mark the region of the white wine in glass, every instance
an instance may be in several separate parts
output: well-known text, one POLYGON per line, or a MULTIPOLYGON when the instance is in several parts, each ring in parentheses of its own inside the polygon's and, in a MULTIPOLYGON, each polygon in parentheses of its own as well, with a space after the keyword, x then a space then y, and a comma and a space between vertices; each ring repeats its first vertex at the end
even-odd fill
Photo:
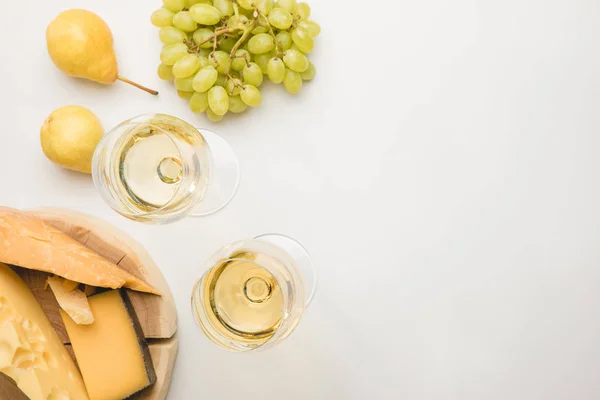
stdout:
POLYGON ((227 204, 236 192, 239 182, 239 166, 233 150, 222 138, 207 130, 199 130, 179 118, 161 114, 146 114, 123 122, 106 134, 96 149, 92 164, 92 173, 95 184, 104 199, 115 211, 133 220, 155 223, 168 222, 190 215, 206 215, 218 210, 227 204))
POLYGON ((306 250, 296 241, 286 236, 277 234, 269 234, 227 245, 208 260, 206 266, 209 270, 195 283, 192 294, 192 311, 200 328, 212 342, 231 351, 245 351, 268 348, 289 336, 299 322, 304 310, 313 297, 316 287, 315 275, 312 262, 306 250))

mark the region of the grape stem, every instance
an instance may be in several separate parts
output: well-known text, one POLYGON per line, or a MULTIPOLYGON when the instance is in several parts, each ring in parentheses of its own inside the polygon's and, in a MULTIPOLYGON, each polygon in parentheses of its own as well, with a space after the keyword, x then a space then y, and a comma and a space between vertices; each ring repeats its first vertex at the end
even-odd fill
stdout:
MULTIPOLYGON (((234 88, 236 87, 242 89, 243 89, 243 85, 236 82, 236 81, 232 75, 228 73, 225 74, 228 79, 231 80, 234 86, 234 88)), ((233 89, 230 93, 230 95, 233 95, 233 89)))
POLYGON ((216 39, 216 37, 220 36, 220 35, 236 31, 237 30, 241 30, 238 28, 221 28, 223 29, 219 29, 215 30, 214 34, 209 37, 196 45, 200 46, 212 40, 216 39))
POLYGON ((230 58, 234 58, 237 51, 242 44, 247 40, 251 33, 251 31, 255 28, 257 21, 255 17, 251 22, 249 26, 245 28, 244 32, 240 38, 236 43, 232 49, 230 54, 230 58))
POLYGON ((214 55, 215 51, 216 53, 217 43, 217 36, 214 36, 213 41, 213 49, 211 53, 210 52, 210 57, 217 61, 214 55))
POLYGON ((155 90, 151 89, 148 88, 130 80, 119 75, 117 77, 118 81, 119 80, 126 83, 145 91, 155 96, 159 94, 159 92, 155 90))

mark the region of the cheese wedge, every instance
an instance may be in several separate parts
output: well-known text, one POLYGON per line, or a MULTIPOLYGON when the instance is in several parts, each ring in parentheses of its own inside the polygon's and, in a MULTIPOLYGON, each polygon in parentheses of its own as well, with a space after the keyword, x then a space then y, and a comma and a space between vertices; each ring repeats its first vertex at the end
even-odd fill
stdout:
POLYGON ((126 287, 138 291, 156 294, 160 294, 157 290, 145 282, 122 269, 65 234, 36 217, 5 207, 0 207, 0 262, 19 266, 24 268, 51 273, 73 281, 97 287, 116 288, 126 287))
POLYGON ((47 281, 60 307, 72 318, 75 323, 79 324, 88 325, 94 322, 94 318, 86 295, 81 290, 77 289, 69 290, 65 287, 64 282, 72 282, 58 277, 50 277, 47 281))
POLYGON ((61 314, 78 364, 91 400, 118 400, 126 398, 155 383, 156 377, 148 347, 143 338, 142 329, 126 294, 122 291, 112 290, 88 298, 95 319, 94 323, 87 325, 78 325, 61 309, 61 314))
POLYGON ((62 399, 79 400, 88 400, 84 383, 79 372, 40 306, 26 284, 6 265, 0 263, 0 372, 11 378, 22 392, 32 400, 62 399))

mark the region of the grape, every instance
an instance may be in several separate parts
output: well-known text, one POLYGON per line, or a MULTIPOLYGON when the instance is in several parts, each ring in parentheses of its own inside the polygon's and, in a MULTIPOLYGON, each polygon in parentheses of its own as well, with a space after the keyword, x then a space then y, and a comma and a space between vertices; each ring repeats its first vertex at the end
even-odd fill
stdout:
POLYGON ((190 99, 189 104, 190 108, 194 113, 198 113, 206 111, 208 107, 208 98, 206 92, 202 93, 194 92, 190 99))
POLYGON ((282 30, 286 30, 291 27, 293 21, 293 17, 290 12, 283 8, 275 8, 268 14, 269 23, 274 27, 282 30))
POLYGON ((235 29, 243 29, 245 26, 249 21, 249 20, 246 16, 242 15, 237 16, 235 15, 229 18, 227 22, 227 26, 230 28, 235 29))
POLYGON ((263 33, 267 33, 268 31, 267 27, 262 26, 258 26, 251 31, 251 32, 253 35, 257 35, 263 33))
POLYGON ((230 69, 231 63, 231 59, 229 54, 223 51, 215 51, 209 58, 209 62, 219 73, 224 74, 228 73, 230 69))
POLYGON ((291 94, 297 94, 301 90, 302 86, 302 79, 300 75, 296 72, 289 69, 286 69, 285 75, 283 83, 286 90, 291 94))
POLYGON ((221 14, 218 9, 213 6, 206 4, 196 4, 190 8, 189 12, 194 21, 200 24, 205 25, 214 25, 218 23, 221 19, 221 14))
POLYGON ((225 75, 223 75, 219 74, 215 83, 214 86, 218 86, 225 87, 226 81, 227 79, 225 75))
POLYGON ((179 97, 186 100, 190 100, 194 92, 189 92, 178 90, 177 89, 177 93, 179 97))
POLYGON ((313 38, 319 35, 321 31, 320 25, 313 21, 309 20, 303 21, 305 20, 298 22, 298 29, 301 29, 305 31, 312 38, 313 38))
POLYGON ((170 81, 174 79, 174 77, 171 66, 163 64, 160 64, 157 71, 159 78, 163 80, 167 80, 170 81))
POLYGON ((174 82, 176 88, 182 91, 189 92, 194 92, 193 83, 193 76, 189 76, 191 77, 181 78, 176 78, 174 82))
POLYGON ((212 0, 187 0, 188 6, 189 7, 190 7, 196 4, 205 4, 212 5, 212 0))
POLYGON ((231 38, 227 38, 223 40, 222 40, 219 45, 220 50, 222 50, 228 53, 230 53, 237 42, 237 39, 231 38))
POLYGON ((235 56, 237 58, 232 59, 231 66, 232 69, 236 71, 241 71, 251 59, 251 55, 250 54, 247 50, 243 49, 240 49, 236 51, 235 56))
POLYGON ((208 57, 201 55, 198 56, 198 57, 200 64, 200 68, 204 68, 204 67, 209 65, 209 62, 208 57))
POLYGON ((271 53, 266 53, 264 54, 254 56, 254 61, 260 68, 264 75, 268 72, 267 68, 269 60, 275 55, 271 53))
POLYGON ((259 89, 252 85, 244 85, 244 86, 240 94, 242 101, 249 106, 254 107, 258 107, 262 101, 262 97, 259 89))
POLYGON ((218 115, 213 112, 209 107, 206 111, 206 114, 208 118, 211 122, 219 122, 223 117, 222 115, 218 115))
POLYGON ((313 63, 309 61, 309 65, 307 69, 304 71, 300 73, 301 77, 304 81, 309 81, 313 79, 315 77, 316 73, 316 68, 313 63))
POLYGON ((193 36, 192 36, 195 43, 197 44, 204 43, 199 47, 208 49, 213 47, 213 44, 211 40, 207 40, 213 36, 214 32, 212 29, 208 28, 200 28, 194 32, 193 36))
POLYGON ((153 12, 151 16, 151 21, 154 26, 159 27, 166 27, 172 25, 172 20, 174 13, 169 10, 165 8, 161 8, 153 12))
POLYGON ((263 73, 261 68, 257 64, 252 62, 243 68, 243 78, 245 83, 253 86, 258 87, 262 84, 263 80, 263 73))
POLYGON ((162 50, 160 56, 162 64, 169 65, 173 65, 177 61, 188 53, 188 47, 183 43, 175 43, 173 44, 165 45, 162 50))
POLYGON ((297 72, 302 72, 306 70, 309 66, 309 62, 305 55, 302 52, 292 49, 286 51, 284 55, 283 60, 286 66, 290 69, 297 72))
POLYGON ((255 4, 258 11, 262 14, 268 14, 272 10, 274 5, 274 1, 272 0, 257 0, 253 3, 255 4))
POLYGON ((237 0, 237 2, 239 5, 241 7, 246 10, 252 10, 254 9, 253 5, 252 5, 255 0, 237 0))
POLYGON ((281 31, 276 35, 276 39, 280 46, 281 50, 285 51, 291 48, 291 47, 293 43, 292 38, 290 33, 286 31, 281 31))
POLYGON ((276 6, 282 8, 286 9, 287 11, 291 13, 295 12, 297 5, 296 0, 279 0, 276 6))
POLYGON ((220 12, 221 16, 231 16, 235 13, 234 12, 233 4, 231 0, 214 0, 213 3, 214 7, 220 12))
POLYGON ((239 96, 230 96, 229 101, 229 111, 233 113, 238 114, 243 112, 246 111, 247 107, 248 107, 239 96))
POLYGON ((229 97, 224 87, 218 86, 213 86, 208 92, 208 101, 210 109, 217 115, 221 116, 226 114, 229 108, 229 97))
POLYGON ((163 44, 171 44, 175 43, 182 42, 182 43, 188 38, 186 33, 174 27, 170 26, 166 26, 161 28, 159 32, 159 38, 163 44))
POLYGON ((173 65, 172 69, 173 75, 177 78, 186 78, 192 75, 200 69, 200 60, 198 56, 194 54, 188 54, 180 59, 173 65))
POLYGON ((173 12, 176 13, 184 9, 186 2, 185 0, 163 0, 163 3, 164 7, 173 12))
POLYGON ((310 37, 308 33, 302 29, 295 29, 291 32, 291 36, 294 44, 304 53, 309 53, 313 50, 314 44, 312 37, 310 37))
POLYGON ((304 2, 302 2, 297 4, 296 13, 300 18, 304 20, 308 19, 311 13, 311 10, 310 5, 304 2))
POLYGON ((197 27, 196 22, 192 18, 188 11, 181 11, 174 15, 173 20, 173 25, 177 28, 185 32, 193 32, 197 27))
POLYGON ((235 96, 239 95, 242 84, 241 80, 237 78, 233 78, 231 79, 227 79, 224 86, 227 92, 230 96, 235 96))
POLYGON ((248 42, 248 49, 251 53, 256 54, 263 54, 268 52, 272 50, 275 46, 273 37, 266 33, 262 33, 252 37, 248 42))
POLYGON ((282 83, 285 75, 285 65, 283 61, 279 58, 274 57, 270 59, 267 66, 268 74, 269 79, 274 83, 282 83))
POLYGON ((197 73, 193 79, 193 89, 197 92, 205 92, 209 90, 215 83, 218 77, 218 72, 214 67, 209 65, 204 67, 197 73))

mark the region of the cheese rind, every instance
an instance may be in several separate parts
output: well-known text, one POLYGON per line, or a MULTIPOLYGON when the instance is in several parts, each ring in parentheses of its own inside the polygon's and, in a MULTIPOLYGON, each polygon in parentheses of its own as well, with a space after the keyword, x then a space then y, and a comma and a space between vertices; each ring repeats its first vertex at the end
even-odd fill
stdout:
POLYGON ((22 280, 6 265, 0 264, 0 346, 3 354, 0 367, 0 371, 14 380, 19 388, 32 400, 44 400, 58 398, 73 400, 89 400, 80 374, 36 299, 22 280), (11 354, 13 359, 6 362, 11 354))
POLYGON ((61 310, 61 314, 78 364, 91 400, 118 400, 126 398, 139 391, 153 384, 156 378, 147 344, 143 338, 141 328, 124 291, 117 291, 113 290, 89 297, 90 306, 95 319, 91 325, 77 325, 66 313, 61 310))

